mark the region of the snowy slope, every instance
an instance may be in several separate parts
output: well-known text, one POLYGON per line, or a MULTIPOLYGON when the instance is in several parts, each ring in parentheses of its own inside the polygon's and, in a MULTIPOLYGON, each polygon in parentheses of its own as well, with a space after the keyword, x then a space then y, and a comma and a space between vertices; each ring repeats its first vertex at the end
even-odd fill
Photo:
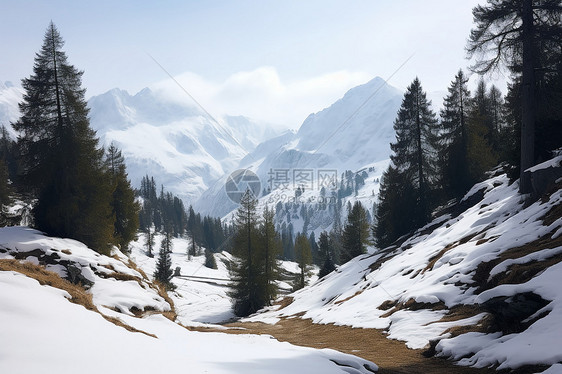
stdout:
POLYGON ((98 255, 80 243, 69 239, 48 238, 36 231, 23 227, 0 228, 0 265, 4 266, 9 259, 17 258, 33 263, 47 263, 50 270, 67 277, 69 268, 79 268, 81 275, 93 283, 88 287, 97 310, 87 309, 83 306, 69 301, 73 297, 65 290, 42 284, 18 271, 10 270, 0 271, 0 336, 3 342, 10 342, 0 346, 0 373, 29 373, 42 372, 73 373, 146 373, 162 372, 219 373, 367 373, 376 371, 376 365, 359 358, 328 349, 319 350, 294 346, 287 343, 281 343, 268 336, 238 335, 192 332, 162 316, 159 312, 169 309, 170 305, 161 298, 142 274, 128 266, 128 259, 118 252, 112 257, 98 255), (138 310, 149 311, 138 316, 138 310), (120 325, 114 323, 115 319, 120 320, 120 325))
POLYGON ((129 176, 134 186, 140 186, 140 180, 146 175, 154 176, 158 183, 164 184, 168 190, 182 198, 187 205, 193 201, 217 179, 234 168, 240 160, 260 142, 278 133, 265 124, 258 124, 244 117, 225 117, 217 122, 187 98, 185 102, 171 100, 157 91, 146 88, 135 95, 131 95, 124 90, 115 89, 89 99, 91 125, 97 132, 104 144, 114 143, 122 150, 125 157, 129 176))
MULTIPOLYGON (((351 89, 339 100, 326 109, 311 115, 306 119, 296 134, 288 132, 259 146, 242 160, 238 167, 250 169, 257 174, 264 189, 271 186, 271 171, 287 170, 292 177, 294 171, 301 169, 312 170, 316 181, 312 187, 319 192, 318 181, 318 172, 325 170, 335 171, 338 175, 347 170, 357 171, 371 164, 388 159, 390 154, 390 142, 394 141, 393 123, 402 99, 402 92, 385 83, 383 79, 377 77, 365 84, 351 89)), ((227 198, 224 188, 227 176, 214 184, 195 204, 198 211, 217 216, 224 216, 237 206, 227 198)), ((297 187, 298 183, 291 177, 288 183, 297 187)))
MULTIPOLYGON (((516 368, 526 365, 552 365, 562 361, 562 292, 560 286, 562 279, 562 181, 558 180, 557 189, 527 207, 516 183, 510 184, 505 174, 497 173, 488 180, 475 186, 460 205, 451 209, 411 237, 402 239, 398 246, 380 250, 371 247, 370 254, 357 257, 317 283, 293 294, 294 302, 281 309, 273 309, 248 320, 270 323, 280 317, 298 315, 318 323, 384 329, 390 338, 402 340, 411 348, 428 348, 432 342, 438 356, 452 357, 462 365, 481 367, 516 368)), ((553 163, 562 165, 562 156, 553 163)), ((561 366, 552 366, 555 373, 561 366)))
POLYGON ((0 82, 0 126, 5 126, 12 138, 15 139, 16 135, 9 123, 15 122, 20 116, 18 104, 21 100, 23 93, 22 89, 13 85, 11 82, 0 82))

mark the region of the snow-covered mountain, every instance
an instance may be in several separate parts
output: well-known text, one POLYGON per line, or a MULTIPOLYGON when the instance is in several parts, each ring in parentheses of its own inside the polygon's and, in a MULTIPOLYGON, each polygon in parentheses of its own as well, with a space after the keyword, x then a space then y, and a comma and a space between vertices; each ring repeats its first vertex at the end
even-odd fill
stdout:
POLYGON ((21 88, 17 87, 10 82, 0 82, 0 126, 5 126, 11 136, 15 139, 16 135, 9 123, 16 121, 20 115, 18 105, 21 100, 24 91, 21 88))
POLYGON ((277 134, 274 129, 266 124, 254 122, 247 118, 230 116, 216 120, 189 100, 183 103, 178 100, 171 100, 155 91, 146 88, 134 95, 119 89, 113 89, 104 94, 93 97, 89 100, 91 125, 97 132, 103 143, 107 145, 113 142, 121 149, 126 160, 128 174, 134 186, 139 186, 143 176, 147 175, 154 176, 158 183, 164 184, 168 190, 184 199, 185 203, 189 203, 200 196, 213 182, 234 168, 243 157, 262 141, 277 134))
MULTIPOLYGON (((258 146, 240 162, 238 169, 251 169, 259 178, 263 189, 275 189, 280 186, 279 176, 283 175, 283 186, 291 190, 304 182, 296 177, 303 176, 303 170, 309 175, 307 189, 314 189, 319 192, 322 179, 326 174, 341 176, 346 170, 357 171, 369 165, 388 159, 390 154, 389 144, 394 140, 393 122, 402 100, 402 93, 397 89, 389 85, 382 79, 377 77, 365 84, 351 89, 339 100, 326 109, 311 115, 305 120, 297 133, 287 132, 258 146)), ((196 210, 216 216, 223 216, 237 207, 235 203, 229 200, 224 188, 228 176, 224 176, 221 180, 215 183, 195 204, 196 210)))
MULTIPOLYGON (((243 116, 225 116, 221 118, 213 118, 189 99, 184 100, 172 99, 160 92, 146 88, 134 95, 116 88, 100 95, 92 97, 89 101, 91 125, 104 144, 109 145, 112 141, 122 150, 125 157, 129 176, 134 186, 139 187, 142 177, 147 174, 156 178, 157 182, 165 185, 168 190, 179 196, 189 203, 199 197, 212 183, 237 166, 240 160, 264 141, 279 135, 283 127, 253 120, 243 116)), ((23 90, 10 82, 0 83, 0 126, 4 125, 12 137, 17 137, 9 123, 15 122, 20 115, 18 105, 22 98, 23 90)))

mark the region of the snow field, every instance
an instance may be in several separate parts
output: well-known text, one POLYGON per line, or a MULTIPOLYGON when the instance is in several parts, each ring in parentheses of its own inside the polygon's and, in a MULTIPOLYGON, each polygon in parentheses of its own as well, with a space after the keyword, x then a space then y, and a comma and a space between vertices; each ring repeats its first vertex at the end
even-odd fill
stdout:
MULTIPOLYGON (((141 318, 135 317, 130 309, 166 311, 171 308, 143 278, 139 272, 128 267, 128 258, 117 251, 110 257, 99 255, 75 240, 46 237, 38 231, 23 227, 0 228, 0 259, 24 258, 35 263, 49 259, 58 264, 51 265, 51 269, 64 277, 70 263, 81 268, 83 276, 95 282, 90 290, 99 313, 67 301, 70 296, 67 292, 45 285, 20 273, 12 271, 0 271, 0 340, 9 343, 0 345, 0 372, 22 374, 39 372, 76 373, 120 373, 124 372, 151 373, 159 371, 205 373, 287 373, 370 373, 377 369, 376 365, 359 358, 328 349, 318 350, 279 342, 269 336, 237 335, 192 332, 158 314, 150 313, 141 318), (131 332, 106 320, 101 314, 116 318, 141 332, 131 332), (110 275, 117 271, 123 278, 136 280, 118 280, 110 275)), ((225 267, 218 270, 199 269, 202 258, 183 263, 182 271, 209 276, 224 275, 225 267)), ((198 283, 189 290, 204 295, 209 289, 200 290, 198 283)), ((194 305, 191 310, 203 313, 201 305, 194 305)), ((146 259, 145 270, 150 270, 151 263, 146 259)), ((174 243, 179 252, 182 245, 174 243)), ((179 292, 174 299, 182 299, 179 292)), ((182 318, 188 318, 185 310, 182 318)), ((212 309, 210 315, 217 317, 212 309)))

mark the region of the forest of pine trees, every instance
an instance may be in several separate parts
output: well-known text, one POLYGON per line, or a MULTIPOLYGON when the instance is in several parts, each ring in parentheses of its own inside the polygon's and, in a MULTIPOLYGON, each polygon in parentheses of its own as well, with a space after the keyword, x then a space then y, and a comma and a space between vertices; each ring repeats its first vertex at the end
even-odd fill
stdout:
POLYGON ((532 192, 529 173, 525 173, 526 169, 552 156, 550 152, 562 146, 562 51, 559 47, 562 42, 561 8, 558 1, 534 2, 530 0, 512 1, 502 0, 476 6, 473 10, 475 26, 471 32, 467 49, 470 56, 478 58, 471 70, 484 75, 499 68, 500 64, 507 66, 513 76, 505 99, 495 86, 487 87, 485 81, 481 78, 472 96, 467 87, 467 79, 462 69, 457 73, 448 89, 438 121, 427 111, 427 121, 418 109, 428 105, 424 94, 415 96, 420 86, 417 78, 407 90, 395 124, 396 142, 392 144, 391 164, 383 174, 373 235, 379 247, 386 247, 397 239, 429 222, 433 209, 451 198, 460 199, 475 183, 484 179, 485 173, 503 161, 512 178, 520 177, 519 190, 526 194, 532 192))

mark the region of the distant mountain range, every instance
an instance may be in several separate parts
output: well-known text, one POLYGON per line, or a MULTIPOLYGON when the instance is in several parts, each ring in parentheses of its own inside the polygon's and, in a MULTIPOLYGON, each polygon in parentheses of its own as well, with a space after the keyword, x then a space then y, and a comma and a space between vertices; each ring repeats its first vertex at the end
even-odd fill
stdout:
MULTIPOLYGON (((324 110, 309 115, 296 133, 239 116, 226 116, 216 120, 188 99, 184 102, 171 99, 147 87, 133 96, 124 90, 114 89, 89 99, 91 124, 104 144, 114 143, 122 150, 126 160, 128 173, 133 185, 140 186, 140 181, 144 175, 154 176, 157 182, 182 198, 186 204, 193 204, 201 213, 224 216, 237 206, 226 195, 224 188, 228 175, 236 169, 250 169, 258 175, 265 190, 271 186, 271 172, 287 170, 289 174, 298 169, 311 170, 317 179, 319 170, 332 170, 340 174, 346 170, 357 171, 365 166, 388 159, 390 152, 389 143, 394 140, 393 122, 402 98, 402 92, 377 77, 367 83, 351 89, 340 99, 324 110)), ((8 124, 19 117, 18 104, 24 91, 9 83, 0 84, 0 124, 8 124)))
POLYGON ((247 118, 229 116, 216 120, 189 100, 184 103, 173 101, 149 89, 145 88, 134 96, 123 90, 113 89, 104 94, 93 97, 89 100, 91 124, 105 144, 115 143, 122 151, 126 159, 128 174, 135 186, 139 186, 143 175, 155 176, 157 183, 165 185, 166 189, 181 197, 188 204, 196 200, 215 181, 235 168, 240 160, 261 142, 278 133, 265 123, 255 122, 247 118))
MULTIPOLYGON (((275 175, 281 173, 291 189, 299 183, 295 178, 304 171, 314 180, 307 187, 317 188, 324 172, 336 173, 338 177, 347 170, 356 171, 364 167, 389 158, 390 152, 389 143, 394 140, 393 122, 402 100, 402 92, 386 83, 383 79, 377 77, 365 84, 351 89, 339 100, 327 108, 317 113, 309 115, 300 128, 297 133, 286 132, 257 146, 254 151, 242 159, 238 167, 252 170, 260 179, 264 188, 274 188, 278 181, 272 179, 275 175)), ((237 207, 235 203, 229 200, 224 188, 228 175, 209 188, 194 205, 196 210, 216 216, 223 216, 237 207)))

